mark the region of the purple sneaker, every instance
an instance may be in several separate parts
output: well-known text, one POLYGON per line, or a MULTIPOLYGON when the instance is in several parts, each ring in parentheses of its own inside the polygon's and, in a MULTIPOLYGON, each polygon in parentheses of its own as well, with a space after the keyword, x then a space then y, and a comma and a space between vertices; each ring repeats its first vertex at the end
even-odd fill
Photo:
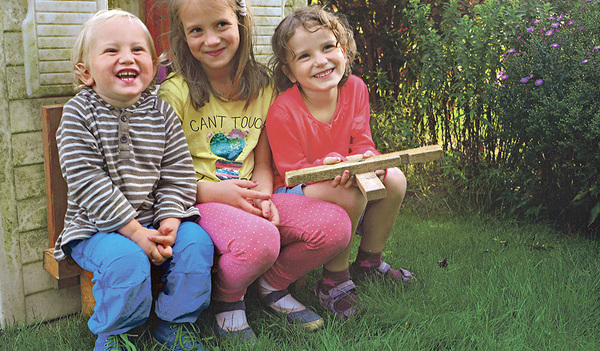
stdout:
POLYGON ((356 313, 359 301, 355 293, 356 291, 356 285, 350 280, 332 287, 328 292, 324 292, 318 283, 315 287, 315 294, 319 297, 320 303, 324 308, 332 312, 337 316, 346 319, 352 316, 356 313))
POLYGON ((365 267, 360 267, 356 261, 350 267, 350 273, 352 277, 359 281, 372 277, 380 277, 386 279, 390 279, 399 284, 401 283, 404 286, 409 286, 417 280, 413 273, 405 269, 401 268, 399 270, 391 269, 391 266, 387 263, 382 261, 379 266, 365 267))

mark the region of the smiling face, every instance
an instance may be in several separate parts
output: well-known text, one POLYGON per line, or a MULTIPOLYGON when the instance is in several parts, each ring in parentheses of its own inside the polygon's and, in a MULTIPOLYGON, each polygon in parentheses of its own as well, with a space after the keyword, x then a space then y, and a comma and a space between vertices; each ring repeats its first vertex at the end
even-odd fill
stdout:
POLYGON ((142 23, 128 17, 115 17, 100 23, 94 29, 93 34, 89 37, 90 43, 88 52, 82 63, 78 63, 76 67, 78 77, 85 85, 90 86, 97 92, 100 97, 113 106, 120 108, 128 107, 134 103, 140 98, 141 94, 152 82, 156 69, 156 65, 152 58, 151 47, 142 23))
POLYGON ((310 28, 308 30, 301 26, 295 30, 294 34, 289 40, 287 44, 290 51, 287 58, 287 66, 283 68, 284 72, 293 83, 299 83, 304 94, 329 92, 337 88, 339 82, 343 78, 347 62, 346 56, 343 48, 339 46, 335 37, 332 31, 326 28, 310 28))
POLYGON ((240 44, 240 38, 237 15, 229 6, 221 1, 200 0, 190 2, 181 8, 180 17, 188 46, 193 56, 199 61, 206 73, 210 76, 228 74, 234 70, 233 60, 240 44))

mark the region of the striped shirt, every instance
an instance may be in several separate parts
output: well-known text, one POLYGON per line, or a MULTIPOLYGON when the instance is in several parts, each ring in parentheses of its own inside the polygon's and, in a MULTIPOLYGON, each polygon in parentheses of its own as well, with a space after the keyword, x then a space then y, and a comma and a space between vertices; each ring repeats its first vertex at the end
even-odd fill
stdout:
POLYGON ((89 238, 97 232, 115 232, 134 219, 144 225, 153 224, 157 229, 161 220, 171 217, 195 221, 199 219, 199 211, 194 206, 197 186, 191 156, 179 120, 171 106, 153 94, 143 93, 140 99, 131 106, 124 109, 115 108, 102 100, 92 88, 85 88, 64 105, 61 123, 56 135, 62 172, 68 187, 68 201, 64 227, 56 243, 54 255, 57 260, 65 258, 64 245, 71 241, 89 238))

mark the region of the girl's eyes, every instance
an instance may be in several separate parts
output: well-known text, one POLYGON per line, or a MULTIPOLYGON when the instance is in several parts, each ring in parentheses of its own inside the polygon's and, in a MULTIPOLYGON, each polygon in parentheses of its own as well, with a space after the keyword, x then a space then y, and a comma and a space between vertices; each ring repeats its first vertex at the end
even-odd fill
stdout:
POLYGON ((229 24, 228 22, 223 21, 221 22, 220 22, 217 24, 217 28, 222 28, 228 26, 229 24))
POLYGON ((337 46, 330 44, 326 45, 325 45, 323 49, 325 51, 330 51, 336 48, 337 46))
POLYGON ((298 59, 299 60, 301 60, 306 59, 310 57, 311 56, 307 54, 303 54, 299 56, 298 59))

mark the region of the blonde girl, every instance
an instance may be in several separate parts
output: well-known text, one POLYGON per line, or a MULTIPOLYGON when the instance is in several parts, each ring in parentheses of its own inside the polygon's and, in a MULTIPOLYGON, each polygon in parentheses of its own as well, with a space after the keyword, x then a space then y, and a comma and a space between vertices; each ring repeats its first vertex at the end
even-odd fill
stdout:
POLYGON ((160 85, 159 96, 174 106, 182 125, 193 157, 197 181, 197 207, 202 215, 199 223, 209 234, 215 243, 216 255, 213 294, 214 330, 218 336, 236 335, 251 341, 257 338, 246 319, 244 298, 248 286, 256 280, 261 299, 270 311, 284 314, 290 322, 297 323, 310 330, 318 329, 323 323, 322 318, 290 295, 286 288, 293 282, 329 260, 347 246, 350 238, 350 220, 342 208, 322 201, 288 194, 272 195, 273 186, 270 149, 264 128, 268 109, 274 98, 268 70, 254 59, 252 48, 252 14, 248 4, 239 0, 170 0, 171 25, 170 40, 174 72, 160 85))
POLYGON ((370 112, 367 87, 358 77, 350 74, 350 64, 354 57, 356 48, 351 29, 343 20, 319 7, 312 6, 300 9, 289 15, 278 25, 272 38, 273 55, 272 62, 276 87, 281 93, 269 110, 267 130, 277 172, 274 180, 276 193, 299 194, 337 204, 344 208, 351 218, 353 234, 362 220, 362 236, 357 258, 349 268, 350 245, 333 259, 324 265, 323 279, 319 281, 315 290, 322 305, 336 314, 346 318, 355 313, 358 300, 355 294, 356 288, 350 277, 360 279, 370 276, 381 276, 405 285, 413 279, 412 273, 404 269, 395 270, 381 260, 382 251, 390 234, 406 191, 406 179, 398 168, 377 171, 387 190, 386 198, 367 203, 348 171, 330 181, 307 184, 286 188, 282 176, 288 171, 318 165, 339 163, 352 155, 365 158, 378 154, 373 142, 369 124, 370 112))

